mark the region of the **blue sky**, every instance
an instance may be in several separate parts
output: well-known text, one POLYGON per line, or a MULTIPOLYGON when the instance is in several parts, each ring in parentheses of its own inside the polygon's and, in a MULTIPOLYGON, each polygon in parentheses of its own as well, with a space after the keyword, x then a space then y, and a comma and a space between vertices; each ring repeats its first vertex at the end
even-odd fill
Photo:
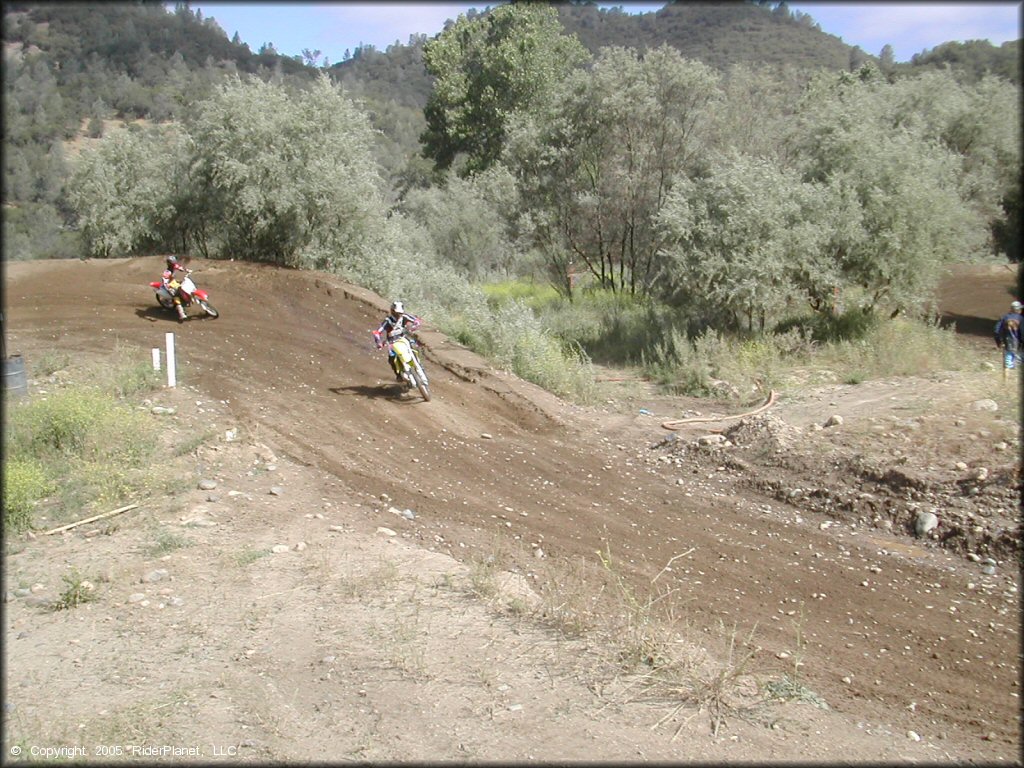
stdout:
MULTIPOLYGON (((353 50, 361 44, 371 44, 382 50, 396 41, 406 44, 411 34, 435 35, 442 30, 446 19, 454 19, 471 8, 482 10, 498 3, 446 2, 338 2, 302 3, 190 2, 191 9, 200 10, 205 18, 213 17, 230 39, 236 31, 255 53, 264 43, 272 43, 279 54, 298 57, 304 49, 317 50, 333 64, 341 60, 346 49, 353 50)), ((896 61, 908 61, 913 55, 944 42, 986 39, 997 45, 1021 37, 1021 2, 978 3, 792 2, 789 8, 811 15, 822 30, 877 57, 885 43, 893 46, 896 61)), ((620 2, 599 4, 606 7, 619 6, 631 14, 658 11, 665 3, 620 2)))

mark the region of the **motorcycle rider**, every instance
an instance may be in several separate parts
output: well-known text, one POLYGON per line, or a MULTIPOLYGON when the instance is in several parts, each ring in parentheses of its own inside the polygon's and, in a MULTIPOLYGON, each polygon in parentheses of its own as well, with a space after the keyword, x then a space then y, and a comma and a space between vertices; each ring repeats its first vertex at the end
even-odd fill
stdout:
POLYGON ((174 255, 169 255, 165 257, 166 268, 162 275, 162 281, 164 286, 172 297, 178 316, 179 322, 187 321, 187 316, 181 300, 179 289, 182 281, 187 274, 188 270, 184 264, 180 263, 174 255))
MULTIPOLYGON (((390 306, 390 313, 383 321, 377 330, 372 331, 377 349, 382 349, 386 340, 392 340, 414 332, 421 326, 421 320, 414 315, 405 312, 402 302, 395 300, 390 306)), ((396 354, 393 349, 389 348, 389 362, 398 382, 403 380, 399 362, 396 354)))

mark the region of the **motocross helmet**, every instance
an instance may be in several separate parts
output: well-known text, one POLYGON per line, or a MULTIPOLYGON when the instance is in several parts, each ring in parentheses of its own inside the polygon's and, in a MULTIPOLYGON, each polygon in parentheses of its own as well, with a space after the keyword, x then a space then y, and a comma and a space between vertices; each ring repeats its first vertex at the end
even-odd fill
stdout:
POLYGON ((390 309, 393 314, 399 315, 404 313, 404 307, 401 301, 394 301, 391 305, 390 309))
POLYGON ((1019 313, 1024 307, 1020 301, 1013 301, 1011 304, 1011 311, 1019 313))

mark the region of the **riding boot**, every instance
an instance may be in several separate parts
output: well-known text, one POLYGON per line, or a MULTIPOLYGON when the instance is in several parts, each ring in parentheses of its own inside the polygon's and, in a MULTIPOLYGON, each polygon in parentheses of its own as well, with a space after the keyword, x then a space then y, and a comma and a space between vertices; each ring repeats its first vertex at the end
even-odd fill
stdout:
POLYGON ((175 306, 177 311, 179 322, 187 321, 187 316, 184 308, 181 303, 176 303, 175 306))

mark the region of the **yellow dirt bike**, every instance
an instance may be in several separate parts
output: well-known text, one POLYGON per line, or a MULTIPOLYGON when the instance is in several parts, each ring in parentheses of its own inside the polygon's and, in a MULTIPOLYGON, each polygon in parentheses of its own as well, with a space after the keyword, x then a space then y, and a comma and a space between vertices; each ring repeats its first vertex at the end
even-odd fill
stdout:
MULTIPOLYGON (((395 367, 401 375, 402 379, 412 387, 418 390, 426 401, 430 401, 431 397, 428 380, 415 349, 417 343, 400 329, 395 329, 389 337, 386 343, 390 353, 395 357, 395 367)), ((380 338, 374 330, 375 341, 381 346, 380 338)))

